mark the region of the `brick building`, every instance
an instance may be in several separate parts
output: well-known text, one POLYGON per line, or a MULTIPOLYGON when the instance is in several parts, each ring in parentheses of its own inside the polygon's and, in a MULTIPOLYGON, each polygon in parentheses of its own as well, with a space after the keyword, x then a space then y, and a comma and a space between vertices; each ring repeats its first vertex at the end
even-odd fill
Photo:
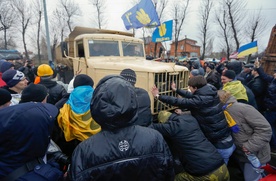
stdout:
MULTIPOLYGON (((146 37, 144 41, 145 43, 145 51, 146 55, 148 55, 154 57, 155 44, 156 43, 152 42, 152 37, 146 37)), ((156 53, 156 57, 160 57, 160 49, 161 47, 164 51, 165 49, 161 42, 158 42, 157 44, 156 53)))
MULTIPOLYGON (((196 45, 197 41, 191 39, 185 38, 186 39, 179 40, 178 43, 177 52, 177 56, 197 57, 200 57, 200 46, 196 45)), ((175 42, 173 42, 172 41, 171 46, 170 56, 175 56, 175 42)))

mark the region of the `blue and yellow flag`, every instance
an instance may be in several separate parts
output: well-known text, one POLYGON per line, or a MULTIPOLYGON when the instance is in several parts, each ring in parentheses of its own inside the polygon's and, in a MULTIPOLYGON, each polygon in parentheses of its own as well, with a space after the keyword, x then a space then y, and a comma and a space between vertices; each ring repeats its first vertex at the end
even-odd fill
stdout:
POLYGON ((60 127, 64 134, 65 139, 67 142, 76 139, 80 141, 82 141, 97 133, 101 131, 101 127, 95 122, 91 116, 90 109, 90 104, 91 102, 94 89, 90 86, 77 86, 71 93, 68 100, 60 110, 60 112, 57 118, 58 123, 60 127))
POLYGON ((258 51, 257 41, 253 41, 255 42, 252 42, 248 44, 244 45, 239 48, 237 57, 240 58, 247 55, 254 53, 258 51))
POLYGON ((170 21, 167 21, 163 23, 154 30, 152 37, 152 42, 159 42, 168 41, 172 39, 172 32, 173 24, 173 20, 168 20, 170 21))
POLYGON ((132 28, 137 29, 143 27, 151 27, 151 26, 155 27, 160 25, 160 23, 158 15, 154 6, 151 0, 141 0, 140 3, 139 3, 129 10, 122 15, 122 17, 121 17, 127 30, 131 29, 132 28))

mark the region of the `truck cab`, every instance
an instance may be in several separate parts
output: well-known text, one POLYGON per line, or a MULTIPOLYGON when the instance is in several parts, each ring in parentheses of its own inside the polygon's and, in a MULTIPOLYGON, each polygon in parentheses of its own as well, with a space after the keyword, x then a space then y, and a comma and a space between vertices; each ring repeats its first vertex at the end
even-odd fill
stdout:
POLYGON ((131 33, 109 30, 97 29, 81 27, 76 27, 70 34, 65 44, 61 44, 55 52, 65 52, 66 56, 57 56, 57 62, 63 63, 72 68, 74 72, 81 70, 81 73, 89 75, 94 81, 96 85, 104 76, 112 74, 118 76, 123 69, 129 68, 135 71, 137 76, 137 80, 135 86, 145 89, 149 94, 151 101, 151 106, 152 114, 156 114, 160 111, 165 110, 172 110, 174 107, 163 103, 154 99, 150 91, 154 84, 157 86, 161 95, 177 96, 172 92, 170 84, 174 81, 179 89, 187 89, 187 84, 189 75, 189 71, 186 67, 175 65, 175 63, 168 63, 146 60, 144 44, 143 40, 138 38, 134 38, 131 33))

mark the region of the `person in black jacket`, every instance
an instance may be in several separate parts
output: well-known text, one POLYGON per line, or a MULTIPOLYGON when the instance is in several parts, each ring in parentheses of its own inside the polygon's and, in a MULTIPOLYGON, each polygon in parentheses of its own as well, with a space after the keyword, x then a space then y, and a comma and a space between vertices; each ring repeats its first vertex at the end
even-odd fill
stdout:
POLYGON ((136 82, 136 72, 131 69, 125 69, 119 74, 122 76, 134 86, 135 88, 135 91, 137 95, 138 107, 138 120, 136 123, 137 125, 144 126, 148 126, 152 123, 151 104, 149 95, 147 91, 141 88, 135 87, 136 82))
POLYGON ((218 91, 221 87, 221 83, 220 74, 214 70, 215 66, 214 64, 210 63, 208 65, 207 63, 206 70, 205 76, 204 76, 207 82, 208 83, 216 87, 218 91))
POLYGON ((52 80, 54 73, 54 72, 50 66, 46 64, 43 64, 39 66, 37 70, 37 74, 40 78, 40 80, 39 84, 41 84, 45 86, 48 90, 49 97, 48 95, 47 99, 47 103, 50 103, 54 105, 67 94, 67 92, 63 86, 59 84, 54 80, 52 80))
POLYGON ((275 68, 273 76, 266 74, 263 69, 260 65, 259 61, 255 61, 254 66, 258 69, 256 69, 260 76, 262 80, 264 80, 268 85, 264 100, 264 104, 266 111, 265 109, 264 115, 267 120, 270 124, 272 128, 272 137, 270 142, 271 150, 271 151, 275 153, 276 151, 276 70, 275 68))
POLYGON ((62 180, 63 174, 58 168, 48 162, 45 164, 42 160, 45 156, 50 140, 50 134, 54 125, 55 118, 58 113, 57 108, 53 105, 45 103, 33 102, 28 102, 0 109, 0 117, 1 121, 0 132, 0 180, 35 181, 55 181, 62 180))
POLYGON ((228 181, 229 177, 228 169, 223 160, 221 156, 217 151, 215 147, 208 141, 202 132, 196 120, 192 115, 188 114, 176 115, 178 114, 161 111, 157 117, 163 119, 169 119, 165 123, 161 124, 160 123, 152 124, 151 127, 159 131, 163 136, 168 143, 174 156, 179 159, 184 169, 178 174, 176 173, 175 181, 180 180, 211 180, 215 177, 221 181, 228 181))
POLYGON ((253 76, 253 78, 247 83, 247 87, 251 89, 255 97, 256 102, 259 112, 263 113, 265 110, 265 108, 263 102, 265 96, 267 85, 267 83, 263 80, 262 80, 257 71, 257 68, 253 68, 251 72, 253 76))
POLYGON ((135 125, 137 118, 138 103, 134 87, 121 76, 109 75, 100 80, 94 92, 90 107, 92 118, 101 126, 102 131, 82 142, 76 147, 72 157, 72 163, 69 172, 69 179, 81 181, 94 180, 118 180, 122 181, 137 180, 160 180, 168 181, 174 179, 173 160, 170 150, 162 136, 158 131, 143 126, 135 125))
POLYGON ((225 163, 227 164, 229 159, 235 148, 229 127, 228 126, 221 106, 219 97, 218 97, 216 88, 212 85, 208 84, 203 76, 199 75, 189 79, 188 84, 190 91, 183 90, 177 89, 172 85, 172 90, 184 98, 179 98, 170 96, 162 95, 159 96, 159 92, 157 87, 155 85, 152 89, 152 93, 155 98, 165 103, 175 106, 177 106, 181 109, 190 109, 191 113, 197 120, 203 132, 209 141, 216 147, 218 151, 224 159, 225 163))
POLYGON ((65 154, 71 158, 72 153, 78 144, 85 139, 95 134, 100 131, 100 127, 95 122, 91 116, 90 109, 90 103, 92 99, 94 82, 92 78, 87 75, 83 74, 78 74, 74 79, 73 84, 74 90, 69 94, 68 98, 65 97, 59 101, 56 105, 59 109, 59 114, 57 117, 57 121, 55 122, 55 126, 52 134, 52 138, 55 142, 65 154))

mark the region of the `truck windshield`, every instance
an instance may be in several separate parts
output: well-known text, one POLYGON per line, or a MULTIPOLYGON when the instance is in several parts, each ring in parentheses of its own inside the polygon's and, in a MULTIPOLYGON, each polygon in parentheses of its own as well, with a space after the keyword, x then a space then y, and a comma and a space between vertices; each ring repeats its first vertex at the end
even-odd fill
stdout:
POLYGON ((144 57, 144 53, 142 44, 138 43, 126 42, 122 42, 123 51, 123 55, 126 56, 133 56, 144 57))
POLYGON ((90 40, 88 41, 89 45, 89 55, 92 56, 119 56, 119 50, 118 41, 113 41, 95 40, 90 40))

